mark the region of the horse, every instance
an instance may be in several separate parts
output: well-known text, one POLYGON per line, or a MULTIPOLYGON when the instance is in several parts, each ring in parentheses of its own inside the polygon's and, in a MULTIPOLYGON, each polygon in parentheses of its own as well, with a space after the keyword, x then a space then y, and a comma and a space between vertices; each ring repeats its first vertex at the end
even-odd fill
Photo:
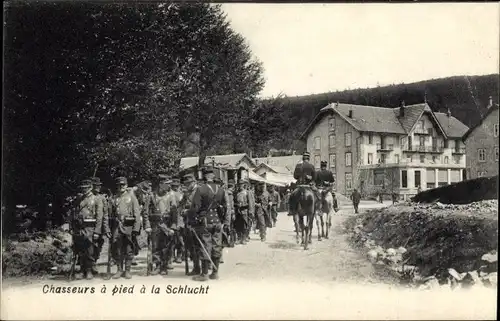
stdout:
POLYGON ((298 245, 299 241, 299 228, 300 226, 301 238, 301 243, 304 247, 304 250, 307 250, 309 243, 312 243, 311 237, 314 221, 315 209, 316 203, 315 194, 308 185, 298 185, 294 195, 296 207, 293 214, 294 221, 296 234, 296 240, 298 245), (307 218, 307 225, 304 224, 304 216, 308 217, 307 218))
POLYGON ((322 237, 328 239, 329 231, 331 227, 331 218, 335 210, 337 210, 332 193, 328 190, 324 189, 326 190, 321 190, 321 200, 316 213, 316 222, 318 234, 318 241, 322 241, 322 237), (321 229, 319 228, 321 224, 321 229), (324 228, 326 224, 326 229, 324 228))

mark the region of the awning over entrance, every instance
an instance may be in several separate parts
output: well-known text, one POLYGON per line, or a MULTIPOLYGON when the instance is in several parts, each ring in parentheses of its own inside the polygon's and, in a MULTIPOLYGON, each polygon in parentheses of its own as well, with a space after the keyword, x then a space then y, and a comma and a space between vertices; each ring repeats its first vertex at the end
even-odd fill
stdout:
POLYGON ((265 174, 265 179, 269 182, 275 185, 282 186, 290 185, 291 184, 296 182, 292 175, 281 174, 277 174, 269 172, 265 174))

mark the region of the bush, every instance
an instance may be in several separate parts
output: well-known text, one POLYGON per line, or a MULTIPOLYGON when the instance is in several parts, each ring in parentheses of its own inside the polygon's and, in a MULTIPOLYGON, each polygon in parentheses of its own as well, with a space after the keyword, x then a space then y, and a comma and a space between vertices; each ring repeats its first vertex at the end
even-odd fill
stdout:
POLYGON ((54 266, 65 266, 71 264, 72 251, 71 247, 72 243, 71 234, 57 230, 50 230, 45 232, 25 233, 12 234, 4 243, 5 247, 2 254, 2 272, 5 277, 28 276, 40 276, 48 274, 54 266))

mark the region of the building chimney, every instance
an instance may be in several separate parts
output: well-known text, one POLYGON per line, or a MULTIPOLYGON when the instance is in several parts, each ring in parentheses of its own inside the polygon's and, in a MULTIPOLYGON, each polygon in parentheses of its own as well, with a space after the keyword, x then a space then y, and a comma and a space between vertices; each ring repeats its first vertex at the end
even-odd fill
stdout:
POLYGON ((399 114, 400 117, 404 117, 405 115, 405 103, 406 102, 402 101, 399 114))
POLYGON ((348 116, 349 118, 353 118, 353 111, 351 108, 348 112, 348 116))
POLYGON ((296 151, 294 149, 292 152, 292 155, 296 155, 296 151))
POLYGON ((447 116, 450 117, 451 117, 451 112, 449 108, 447 110, 447 116))
POLYGON ((493 100, 492 96, 489 96, 489 102, 487 106, 488 109, 492 107, 493 105, 493 100))

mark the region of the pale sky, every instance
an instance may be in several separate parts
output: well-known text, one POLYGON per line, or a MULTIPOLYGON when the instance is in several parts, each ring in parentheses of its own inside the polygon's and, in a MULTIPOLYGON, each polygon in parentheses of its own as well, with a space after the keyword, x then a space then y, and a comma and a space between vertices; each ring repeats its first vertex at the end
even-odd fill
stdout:
POLYGON ((410 3, 404 4, 227 4, 221 5, 231 22, 233 29, 245 37, 253 53, 264 64, 266 84, 261 96, 277 96, 281 92, 289 96, 302 95, 339 90, 388 85, 459 75, 479 75, 499 73, 499 3, 439 4, 410 3))

